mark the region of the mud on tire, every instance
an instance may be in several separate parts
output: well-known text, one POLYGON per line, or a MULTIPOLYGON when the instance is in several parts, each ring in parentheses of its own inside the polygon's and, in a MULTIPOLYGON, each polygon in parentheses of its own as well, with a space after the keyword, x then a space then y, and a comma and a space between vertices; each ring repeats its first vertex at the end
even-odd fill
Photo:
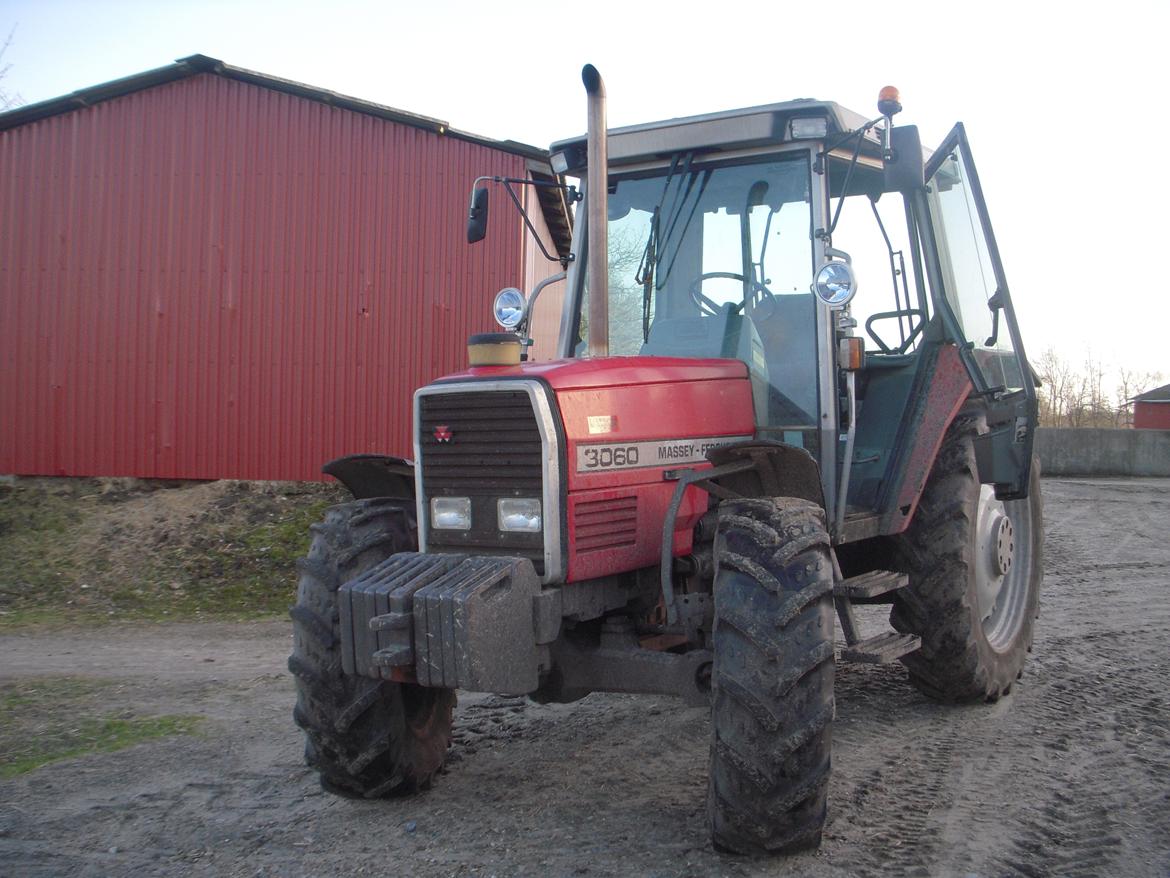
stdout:
MULTIPOLYGON (((974 436, 986 429, 983 414, 962 414, 951 426, 939 452, 910 527, 896 543, 897 566, 910 575, 910 585, 896 592, 889 620, 897 631, 921 635, 922 648, 902 658, 914 685, 933 699, 949 702, 994 701, 1007 693, 1020 674, 1031 646, 1043 572, 1042 511, 1038 460, 1033 460, 1029 498, 1001 504, 1013 524, 1015 565, 1007 574, 994 611, 985 621, 979 603, 979 530, 981 490, 973 447, 974 436)), ((986 487, 983 502, 988 502, 986 487)))
POLYGON ((823 509, 805 500, 782 498, 726 501, 720 506, 716 556, 712 730, 708 806, 714 844, 721 849, 748 855, 795 851, 818 846, 827 809, 834 675, 834 622, 832 565, 823 509))
POLYGON ((305 761, 320 772, 321 785, 330 792, 353 797, 374 798, 425 788, 442 765, 450 737, 454 692, 345 675, 341 666, 339 620, 336 597, 338 587, 396 552, 415 550, 417 542, 413 510, 407 501, 369 498, 329 508, 322 523, 313 525, 309 555, 299 562, 298 601, 290 612, 294 622, 294 648, 287 665, 296 679, 297 699, 293 720, 306 732, 305 761))

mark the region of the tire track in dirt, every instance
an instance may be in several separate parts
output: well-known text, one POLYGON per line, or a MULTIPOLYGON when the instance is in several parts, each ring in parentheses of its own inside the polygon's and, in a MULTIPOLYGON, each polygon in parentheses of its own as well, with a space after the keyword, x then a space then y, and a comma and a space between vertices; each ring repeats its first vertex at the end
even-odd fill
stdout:
POLYGON ((464 695, 454 717, 450 750, 447 759, 448 763, 457 762, 476 753, 478 748, 494 742, 520 738, 540 733, 540 720, 528 715, 529 702, 526 697, 464 695))
POLYGON ((910 687, 890 670, 839 671, 837 771, 857 778, 835 788, 833 830, 853 827, 850 866, 861 874, 1097 875, 1125 873, 1131 849, 1170 838, 1170 739, 1166 727, 1166 683, 1170 676, 1164 641, 1170 618, 1167 602, 1149 599, 1164 587, 1170 556, 1149 544, 1141 527, 1101 530, 1098 510, 1089 504, 1062 506, 1048 539, 1048 577, 1044 590, 1036 651, 1014 693, 996 706, 948 707, 897 695, 897 687, 910 687), (858 852, 856 834, 865 841, 858 852))
MULTIPOLYGON (((1035 703, 1040 719, 1038 727, 1046 730, 1048 759, 1056 770, 1047 771, 1042 801, 1020 811, 1016 820, 1008 824, 1003 853, 995 858, 999 873, 1027 876, 1056 875, 1075 876, 1109 874, 1121 843, 1114 810, 1123 804, 1116 789, 1100 781, 1106 765, 1099 752, 1085 753, 1083 744, 1090 741, 1101 720, 1100 712, 1080 686, 1059 678, 1053 684, 1042 689, 1035 703)), ((1110 753, 1110 766, 1116 769, 1116 758, 1110 753)), ((1018 795, 1018 781, 1013 786, 1018 795)))
POLYGON ((954 801, 950 783, 961 758, 959 740, 947 731, 953 720, 947 708, 927 701, 912 689, 901 666, 840 667, 837 690, 838 718, 835 733, 840 752, 830 806, 829 837, 839 832, 864 839, 864 849, 853 851, 848 864, 860 875, 929 875, 937 859, 939 836, 934 830, 939 814, 946 812, 954 801))
POLYGON ((838 819, 847 819, 860 829, 866 841, 866 847, 857 861, 859 875, 931 875, 938 855, 939 836, 933 829, 939 812, 950 807, 953 797, 949 788, 956 762, 957 742, 932 735, 917 746, 907 745, 893 755, 886 758, 882 766, 871 770, 861 779, 851 800, 843 807, 838 819))
MULTIPOLYGON (((1034 711, 1038 719, 1032 731, 1043 735, 1044 746, 1054 767, 1047 772, 1042 802, 1022 812, 1018 821, 1010 824, 1004 853, 995 859, 998 873, 1026 876, 1051 875, 1086 876, 1123 873, 1126 838, 1142 828, 1152 837, 1170 837, 1170 821, 1166 816, 1167 793, 1147 798, 1142 790, 1170 788, 1169 742, 1164 723, 1166 697, 1152 694, 1164 690, 1170 666, 1159 648, 1162 628, 1139 632, 1095 632, 1048 638, 1042 645, 1043 657, 1038 664, 1034 711), (1145 662, 1135 662, 1134 639, 1153 641, 1145 662)), ((1011 724, 1018 730, 1022 717, 1011 724)))

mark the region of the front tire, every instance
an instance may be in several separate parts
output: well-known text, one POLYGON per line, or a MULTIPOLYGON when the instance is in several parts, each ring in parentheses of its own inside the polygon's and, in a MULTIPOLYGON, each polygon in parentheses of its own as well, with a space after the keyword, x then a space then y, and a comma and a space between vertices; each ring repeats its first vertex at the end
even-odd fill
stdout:
POLYGON ((426 787, 442 765, 450 739, 455 694, 453 690, 423 687, 343 674, 341 660, 337 588, 393 554, 417 549, 413 510, 401 501, 382 498, 354 501, 327 509, 324 521, 312 526, 313 537, 307 558, 301 560, 297 605, 290 611, 294 622, 294 648, 287 665, 296 678, 297 700, 293 719, 305 731, 305 762, 319 771, 321 784, 327 791, 350 797, 371 798, 408 793, 426 787))
POLYGON ((1038 460, 1033 460, 1028 499, 998 502, 991 487, 980 484, 974 453, 974 437, 986 429, 982 415, 965 415, 954 421, 940 450, 911 525, 897 543, 901 569, 910 575, 910 584, 896 593, 889 621, 897 631, 921 635, 922 647, 902 658, 913 684, 929 697, 946 702, 995 701, 1008 692, 1021 673, 1031 644, 1043 573, 1043 524, 1038 460))
POLYGON ((717 848, 746 855, 792 852, 818 846, 826 816, 833 712, 834 658, 833 573, 824 513, 819 506, 799 498, 729 500, 720 505, 716 555, 712 731, 708 805, 713 841, 717 848))

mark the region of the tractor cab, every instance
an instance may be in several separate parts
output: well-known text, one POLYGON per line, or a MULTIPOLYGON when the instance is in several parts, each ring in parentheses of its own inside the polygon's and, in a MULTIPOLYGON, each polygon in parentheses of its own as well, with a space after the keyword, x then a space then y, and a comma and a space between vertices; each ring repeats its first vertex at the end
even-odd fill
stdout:
MULTIPOLYGON (((901 530, 912 512, 913 448, 941 441, 941 430, 972 392, 988 400, 992 430, 981 441, 981 476, 1004 499, 1026 496, 1036 395, 966 137, 960 124, 929 158, 913 126, 892 126, 898 96, 889 89, 879 104, 883 115, 871 120, 829 102, 803 100, 612 130, 606 138, 604 212, 607 300, 605 355, 739 359, 749 370, 757 436, 802 448, 818 462, 836 542, 901 530), (927 399, 933 410, 946 409, 937 426, 924 423, 927 399)), ((598 356, 590 347, 590 224, 577 223, 558 353, 565 358, 598 356)), ((551 146, 554 170, 585 179, 589 169, 587 140, 576 137, 551 146)), ((586 180, 583 195, 587 216, 596 197, 586 180)))

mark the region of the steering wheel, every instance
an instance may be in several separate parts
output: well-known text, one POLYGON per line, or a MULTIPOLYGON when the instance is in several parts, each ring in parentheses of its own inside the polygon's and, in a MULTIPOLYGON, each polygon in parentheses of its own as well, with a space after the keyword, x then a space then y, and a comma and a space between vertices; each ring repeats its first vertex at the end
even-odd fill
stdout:
MULTIPOLYGON (((701 315, 717 316, 724 308, 702 292, 701 287, 704 282, 711 279, 730 279, 742 283, 746 280, 742 274, 727 272, 708 272, 700 275, 689 284, 689 292, 693 300, 697 305, 701 315)), ((774 299, 774 294, 764 285, 752 280, 748 303, 754 305, 757 293, 761 299, 774 299)), ((742 304, 731 304, 732 313, 738 314, 744 309, 742 304)))

